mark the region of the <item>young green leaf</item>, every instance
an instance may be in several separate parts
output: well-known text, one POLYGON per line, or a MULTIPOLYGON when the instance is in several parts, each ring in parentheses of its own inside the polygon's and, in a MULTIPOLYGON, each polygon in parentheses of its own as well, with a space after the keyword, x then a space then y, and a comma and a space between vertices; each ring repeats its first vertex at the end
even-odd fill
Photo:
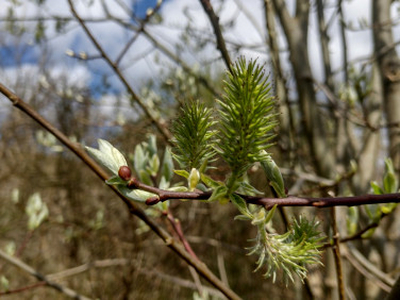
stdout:
POLYGON ((269 183, 275 191, 278 196, 278 197, 282 198, 286 197, 286 195, 284 183, 282 175, 279 168, 271 157, 271 156, 267 154, 265 150, 262 150, 264 159, 260 161, 261 165, 263 168, 269 183))
POLYGON ((227 191, 227 187, 225 186, 218 186, 218 187, 214 189, 212 194, 209 199, 206 200, 206 202, 213 202, 218 200, 219 201, 226 197, 227 191))
POLYGON ((189 172, 188 172, 185 170, 174 170, 174 173, 178 175, 179 176, 183 177, 187 179, 189 178, 189 172))
POLYGON ((223 182, 213 180, 211 177, 203 173, 200 174, 202 182, 207 186, 211 188, 215 189, 223 185, 223 182))
POLYGON ((190 191, 193 191, 196 187, 200 180, 200 175, 199 171, 195 168, 192 168, 188 178, 188 186, 190 191))
POLYGON ((354 206, 348 208, 346 223, 347 227, 347 231, 349 235, 352 235, 356 233, 358 227, 359 217, 359 212, 358 207, 354 207, 354 206))
POLYGON ((228 196, 231 201, 237 208, 240 212, 242 214, 248 217, 253 218, 253 217, 247 206, 247 205, 244 199, 238 195, 236 194, 232 194, 228 196))
POLYGON ((167 148, 164 153, 164 156, 161 169, 161 173, 167 182, 171 181, 174 173, 173 171, 174 167, 170 150, 171 149, 167 147, 167 148))
POLYGON ((115 148, 112 144, 105 140, 98 139, 99 149, 95 149, 90 147, 85 147, 88 153, 99 163, 113 174, 118 176, 118 172, 121 166, 127 166, 128 164, 125 158, 119 150, 115 148))
POLYGON ((395 173, 392 161, 389 157, 388 159, 385 160, 385 162, 386 172, 383 180, 384 190, 387 193, 396 193, 398 189, 398 181, 396 176, 395 173))
POLYGON ((384 193, 384 192, 378 184, 378 183, 374 181, 373 180, 370 184, 373 190, 374 194, 379 195, 385 194, 384 193))

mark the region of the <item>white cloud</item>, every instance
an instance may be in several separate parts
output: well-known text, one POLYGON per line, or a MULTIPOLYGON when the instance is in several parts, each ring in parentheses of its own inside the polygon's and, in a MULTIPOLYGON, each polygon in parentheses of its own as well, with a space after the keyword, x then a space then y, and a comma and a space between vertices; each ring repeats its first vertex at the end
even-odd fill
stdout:
MULTIPOLYGON (((185 28, 189 15, 198 33, 215 40, 210 22, 199 2, 191 0, 171 0, 164 3, 160 12, 165 22, 160 25, 149 25, 146 29, 166 47, 190 65, 201 63, 204 58, 217 58, 221 55, 213 44, 199 52, 187 48, 178 53, 174 47, 181 42, 180 30, 185 28)), ((71 49, 77 52, 84 51, 89 55, 99 54, 92 43, 75 21, 68 25, 69 31, 61 35, 55 32, 54 26, 48 24, 47 29, 48 34, 53 37, 49 42, 48 46, 54 68, 75 68, 79 66, 88 74, 92 74, 89 80, 103 73, 110 75, 110 82, 118 90, 123 90, 123 86, 110 68, 102 60, 92 60, 82 64, 65 55, 66 49, 71 49)), ((218 6, 220 2, 215 2, 215 9, 219 14, 223 24, 234 18, 236 24, 230 29, 223 32, 228 42, 241 43, 252 45, 262 44, 265 33, 264 15, 262 1, 229 0, 224 2, 222 7, 218 6), (257 25, 255 26, 245 13, 241 12, 237 3, 245 7, 248 13, 257 25)), ((171 66, 171 61, 158 51, 151 51, 152 45, 145 37, 140 37, 132 46, 122 61, 123 72, 137 90, 145 78, 159 78, 161 66, 166 64, 171 66), (153 61, 157 54, 161 59, 161 63, 156 65, 153 61)), ((125 30, 114 22, 109 21, 104 23, 88 23, 89 28, 111 58, 115 59, 127 42, 133 35, 132 31, 125 30)), ((15 13, 19 17, 52 16, 71 16, 67 1, 47 1, 45 6, 39 9, 31 1, 25 0, 15 13)), ((347 31, 349 55, 350 59, 371 54, 372 50, 372 35, 370 30, 353 32, 347 31)), ((316 77, 322 80, 322 61, 314 5, 310 8, 314 14, 310 19, 310 31, 309 38, 310 60, 316 77)), ((355 25, 364 17, 370 25, 371 21, 371 3, 363 0, 343 1, 346 22, 351 22, 355 25)), ((343 55, 338 26, 337 16, 330 33, 331 42, 330 47, 333 69, 338 69, 342 64, 343 55)), ((90 1, 74 1, 78 13, 84 18, 98 18, 107 17, 100 0, 95 0, 91 6, 87 5, 90 1)), ((106 0, 107 8, 113 16, 129 19, 127 13, 113 0, 106 0)), ((238 53, 253 57, 260 57, 260 61, 267 60, 267 47, 262 47, 258 49, 243 49, 238 53)), ((325 11, 328 18, 336 12, 334 7, 325 11)), ((287 2, 292 13, 294 9, 293 0, 287 2)), ((285 40, 281 38, 281 46, 285 47, 285 40)), ((196 40, 190 40, 189 45, 195 44, 196 40)), ((4 16, 6 8, 0 14, 4 16)), ((34 23, 27 23, 32 28, 34 23)), ((41 48, 36 48, 38 54, 41 48)), ((289 66, 287 60, 284 66, 289 66)), ((69 72, 74 77, 74 72, 69 72)), ((288 55, 282 55, 286 59, 288 55)))

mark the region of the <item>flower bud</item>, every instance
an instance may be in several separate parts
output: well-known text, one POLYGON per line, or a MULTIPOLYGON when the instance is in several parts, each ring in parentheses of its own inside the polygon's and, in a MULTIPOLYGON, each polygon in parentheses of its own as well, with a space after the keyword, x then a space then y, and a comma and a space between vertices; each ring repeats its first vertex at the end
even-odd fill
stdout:
POLYGON ((129 181, 131 178, 132 174, 131 169, 127 166, 123 166, 119 168, 118 175, 120 178, 126 181, 129 181))

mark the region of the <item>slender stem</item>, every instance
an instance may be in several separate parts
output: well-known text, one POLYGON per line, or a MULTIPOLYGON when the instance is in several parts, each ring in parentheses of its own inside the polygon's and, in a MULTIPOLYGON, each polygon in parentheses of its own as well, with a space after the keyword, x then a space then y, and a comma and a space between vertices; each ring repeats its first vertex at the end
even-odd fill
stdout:
POLYGON ((169 208, 166 214, 168 220, 172 226, 174 230, 178 236, 187 252, 191 254, 194 258, 198 260, 198 258, 197 256, 191 247, 189 243, 185 237, 183 232, 182 229, 179 219, 174 218, 169 208))
POLYGON ((33 289, 39 287, 46 286, 47 284, 47 283, 43 281, 42 281, 37 282, 37 283, 26 286, 11 290, 8 290, 4 292, 0 292, 0 296, 14 294, 20 293, 25 291, 33 289))
MULTIPOLYGON (((183 248, 181 244, 171 237, 166 230, 158 225, 154 220, 147 216, 143 209, 119 193, 116 187, 111 185, 108 185, 119 197, 126 205, 130 213, 138 217, 148 225, 166 244, 170 248, 191 266, 195 268, 198 273, 215 287, 221 291, 224 295, 230 299, 240 299, 240 297, 232 290, 225 285, 217 276, 212 273, 204 263, 194 258, 183 248)), ((69 140, 67 136, 50 123, 34 110, 31 106, 26 103, 14 93, 0 83, 0 92, 6 96, 13 104, 14 106, 22 111, 38 123, 45 129, 52 134, 63 144, 75 154, 103 181, 109 179, 109 175, 84 151, 78 143, 74 143, 69 140)))
MULTIPOLYGON (((174 217, 170 208, 168 208, 168 209, 165 213, 168 220, 172 226, 175 232, 178 236, 186 251, 196 259, 199 260, 197 256, 191 247, 184 234, 179 219, 178 219, 174 217)), ((193 278, 198 291, 201 296, 203 293, 203 288, 200 281, 199 276, 195 269, 193 267, 189 266, 189 270, 193 278)))
POLYGON ((18 249, 15 254, 16 257, 20 257, 22 253, 33 236, 34 230, 30 230, 25 236, 23 241, 19 248, 18 249))
POLYGON ((318 208, 332 207, 341 206, 357 206, 369 204, 388 203, 400 203, 400 193, 394 193, 396 194, 372 195, 366 195, 346 197, 326 198, 298 197, 290 196, 286 198, 263 198, 257 197, 245 196, 245 200, 249 203, 263 205, 267 208, 271 208, 275 205, 282 206, 312 206, 318 208))
POLYGON ((223 37, 219 23, 219 18, 215 13, 213 8, 210 2, 210 0, 200 0, 201 3, 205 11, 211 22, 217 41, 217 47, 220 52, 225 63, 230 72, 232 73, 232 64, 228 51, 226 47, 225 41, 223 37))
POLYGON ((337 228, 335 207, 331 207, 331 218, 333 234, 333 245, 332 250, 334 255, 335 261, 336 270, 338 286, 339 299, 342 300, 346 300, 345 293, 342 262, 340 252, 340 240, 338 228, 337 228))

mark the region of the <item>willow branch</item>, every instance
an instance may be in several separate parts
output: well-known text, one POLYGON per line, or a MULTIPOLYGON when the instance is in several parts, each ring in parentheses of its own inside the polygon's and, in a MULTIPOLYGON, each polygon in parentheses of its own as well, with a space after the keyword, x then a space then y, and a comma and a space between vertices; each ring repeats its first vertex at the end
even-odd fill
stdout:
MULTIPOLYGON (((247 203, 261 205, 269 209, 276 205, 279 207, 286 206, 310 206, 318 208, 342 206, 357 206, 369 204, 388 203, 400 203, 400 193, 394 193, 392 194, 377 195, 371 194, 358 196, 336 197, 337 198, 325 197, 316 198, 310 197, 303 197, 289 196, 285 198, 275 198, 251 196, 239 194, 247 203)), ((127 183, 127 187, 131 189, 140 189, 158 195, 147 199, 146 203, 149 205, 153 205, 168 200, 175 200, 179 199, 192 200, 206 200, 210 198, 213 192, 209 191, 205 192, 197 190, 192 192, 179 192, 160 189, 156 187, 147 185, 134 178, 133 178, 127 183)))
MULTIPOLYGON (((199 274, 230 299, 241 299, 238 295, 224 284, 217 276, 212 273, 204 263, 194 258, 185 250, 181 244, 177 241, 165 230, 161 227, 153 220, 147 216, 143 209, 119 193, 116 187, 111 185, 108 185, 126 205, 130 213, 138 217, 152 229, 165 243, 169 247, 182 259, 194 268, 199 274)), ((0 92, 6 96, 11 101, 15 107, 19 109, 42 126, 46 130, 51 133, 63 144, 75 154, 103 181, 109 179, 109 175, 84 151, 78 143, 74 143, 69 140, 68 137, 50 123, 34 110, 30 105, 26 103, 14 93, 0 83, 0 92)))
POLYGON ((195 259, 198 259, 197 255, 195 253, 191 247, 184 234, 180 223, 179 219, 176 219, 172 214, 171 210, 169 208, 167 212, 166 211, 166 216, 168 220, 172 226, 174 230, 178 236, 187 252, 191 254, 195 259))

